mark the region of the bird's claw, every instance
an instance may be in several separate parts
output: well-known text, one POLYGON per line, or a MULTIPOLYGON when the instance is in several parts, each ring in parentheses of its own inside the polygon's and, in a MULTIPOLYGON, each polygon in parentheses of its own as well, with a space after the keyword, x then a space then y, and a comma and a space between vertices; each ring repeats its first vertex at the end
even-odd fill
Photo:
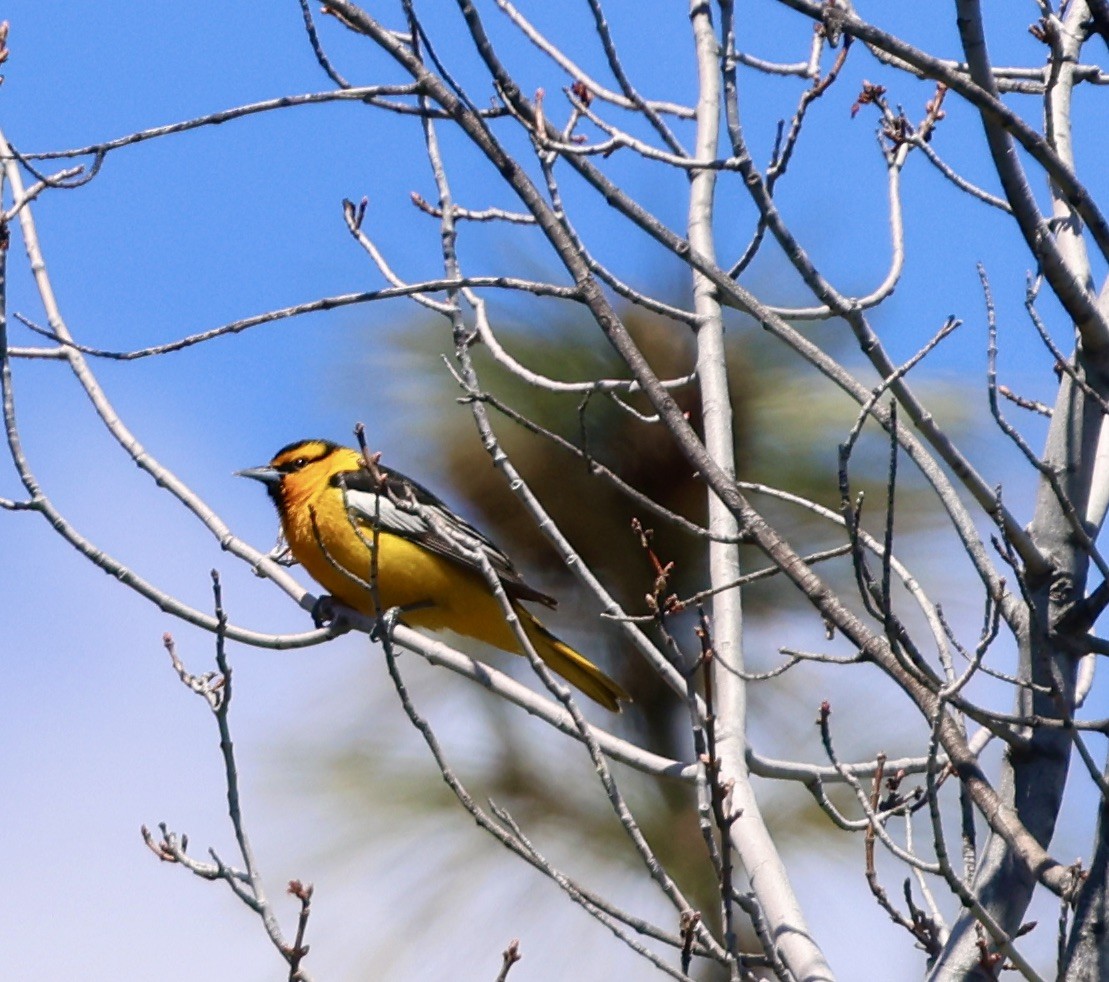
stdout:
POLYGON ((327 594, 319 597, 313 606, 311 614, 314 623, 317 628, 328 626, 335 627, 341 616, 334 597, 327 594))
POLYGON ((403 613, 403 609, 399 606, 393 606, 382 612, 378 617, 370 636, 372 640, 379 641, 385 638, 390 638, 395 627, 403 613))

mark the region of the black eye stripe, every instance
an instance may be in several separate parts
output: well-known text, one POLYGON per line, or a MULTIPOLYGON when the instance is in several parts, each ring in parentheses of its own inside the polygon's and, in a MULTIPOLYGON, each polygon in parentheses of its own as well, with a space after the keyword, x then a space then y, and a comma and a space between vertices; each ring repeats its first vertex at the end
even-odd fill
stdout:
POLYGON ((289 474, 300 470, 312 463, 317 462, 325 458, 328 454, 324 453, 314 457, 300 456, 292 460, 274 465, 274 469, 283 474, 289 474))

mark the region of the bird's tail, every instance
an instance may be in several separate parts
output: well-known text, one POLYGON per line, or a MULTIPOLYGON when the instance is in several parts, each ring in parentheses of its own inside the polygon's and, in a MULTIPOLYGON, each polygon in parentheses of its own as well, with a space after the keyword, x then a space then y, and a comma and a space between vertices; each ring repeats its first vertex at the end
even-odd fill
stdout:
POLYGON ((613 712, 620 712, 620 701, 631 701, 629 696, 620 685, 587 659, 558 638, 527 610, 517 607, 524 628, 537 653, 546 665, 594 701, 613 712))

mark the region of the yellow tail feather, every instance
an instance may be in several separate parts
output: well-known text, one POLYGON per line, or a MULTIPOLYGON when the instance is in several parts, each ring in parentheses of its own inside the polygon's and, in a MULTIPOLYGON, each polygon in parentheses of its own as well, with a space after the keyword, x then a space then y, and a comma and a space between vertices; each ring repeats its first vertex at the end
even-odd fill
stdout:
POLYGON ((547 666, 597 703, 614 712, 620 712, 620 701, 631 701, 622 687, 591 662, 559 639, 528 611, 518 606, 517 610, 528 636, 540 657, 547 666))

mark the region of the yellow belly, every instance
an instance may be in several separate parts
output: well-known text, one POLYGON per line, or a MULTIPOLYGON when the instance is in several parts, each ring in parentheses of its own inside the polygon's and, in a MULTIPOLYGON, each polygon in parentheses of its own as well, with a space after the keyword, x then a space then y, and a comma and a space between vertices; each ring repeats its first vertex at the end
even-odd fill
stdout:
POLYGON ((303 519, 286 524, 284 531, 292 553, 316 582, 348 606, 373 617, 377 612, 369 585, 375 583, 382 611, 396 606, 405 610, 404 620, 412 626, 433 630, 448 629, 483 641, 507 651, 519 652, 519 646, 497 602, 481 575, 399 536, 381 532, 375 538, 371 529, 363 529, 361 539, 351 527, 346 514, 316 513, 314 526, 303 508, 295 511, 303 519), (377 544, 376 578, 372 545, 377 544))

